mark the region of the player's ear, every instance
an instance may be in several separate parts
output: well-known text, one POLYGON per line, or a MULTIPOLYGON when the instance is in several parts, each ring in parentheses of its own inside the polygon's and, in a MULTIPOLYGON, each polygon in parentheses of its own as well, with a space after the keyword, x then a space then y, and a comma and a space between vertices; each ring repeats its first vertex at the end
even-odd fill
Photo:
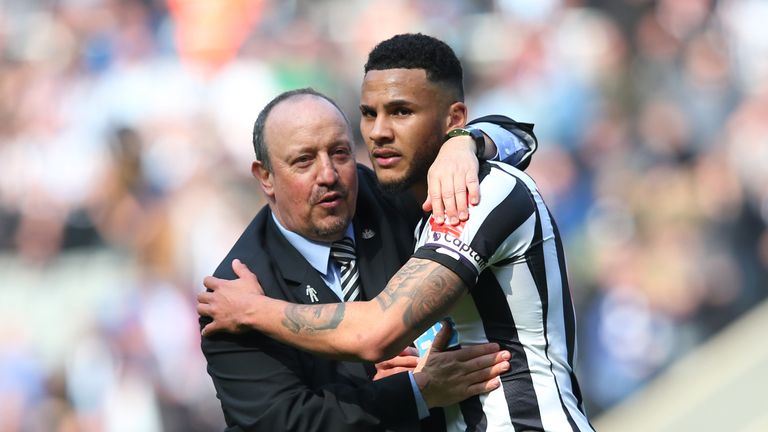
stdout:
POLYGON ((446 120, 446 131, 456 128, 464 127, 466 125, 468 117, 467 116, 467 106, 462 102, 458 101, 453 103, 449 106, 447 119, 446 120))
POLYGON ((271 199, 274 197, 273 174, 264 166, 263 162, 255 159, 252 163, 251 170, 253 177, 258 180, 265 195, 271 199))

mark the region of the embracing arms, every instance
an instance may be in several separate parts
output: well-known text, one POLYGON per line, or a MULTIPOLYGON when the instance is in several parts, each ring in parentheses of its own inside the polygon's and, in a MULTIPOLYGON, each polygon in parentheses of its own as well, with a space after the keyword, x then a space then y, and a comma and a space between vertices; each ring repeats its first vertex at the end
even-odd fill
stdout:
MULTIPOLYGON (((480 200, 477 158, 467 157, 467 150, 474 156, 476 149, 473 139, 468 136, 457 136, 446 141, 428 172, 428 185, 429 193, 421 208, 426 212, 432 212, 437 224, 441 224, 445 220, 452 226, 468 218, 468 205, 476 205, 480 200)), ((538 147, 538 140, 533 132, 534 124, 522 123, 502 115, 488 115, 470 121, 465 128, 476 128, 483 132, 485 140, 485 153, 479 157, 483 160, 497 160, 522 170, 526 169, 538 147)))
POLYGON ((230 281, 209 277, 203 282, 210 291, 198 295, 198 312, 213 319, 203 330, 204 336, 218 331, 239 332, 254 329, 287 344, 334 358, 377 361, 394 356, 448 312, 458 299, 468 291, 465 284, 454 272, 436 262, 412 257, 397 273, 378 296, 370 301, 315 305, 300 305, 265 297, 256 278, 241 262, 235 261, 232 267, 241 279, 230 281))

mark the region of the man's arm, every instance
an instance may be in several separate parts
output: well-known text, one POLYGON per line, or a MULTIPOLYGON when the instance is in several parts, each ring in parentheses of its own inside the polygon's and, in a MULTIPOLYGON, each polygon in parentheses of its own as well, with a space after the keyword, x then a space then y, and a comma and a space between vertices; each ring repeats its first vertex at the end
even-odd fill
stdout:
MULTIPOLYGON (((425 212, 432 212, 436 223, 441 224, 445 221, 451 225, 455 225, 468 218, 468 205, 477 205, 480 198, 478 172, 478 160, 474 140, 468 136, 457 136, 447 140, 442 146, 438 155, 428 171, 428 195, 422 206, 425 212)), ((484 135, 485 153, 479 157, 483 160, 497 160, 524 170, 528 165, 538 146, 538 142, 533 130, 533 124, 517 122, 505 116, 499 115, 483 116, 470 122, 465 127, 479 129, 484 135)))
POLYGON ((289 345, 335 358, 369 361, 377 361, 392 357, 398 353, 431 325, 445 315, 467 291, 466 285, 457 274, 440 264, 430 260, 411 258, 388 283, 386 287, 375 299, 365 302, 355 302, 321 305, 298 305, 266 297, 261 292, 256 276, 237 260, 232 265, 240 279, 231 281, 207 277, 203 283, 212 291, 198 295, 198 312, 214 320, 203 329, 204 335, 224 330, 238 332, 253 328, 289 345))
POLYGON ((487 148, 484 160, 496 160, 524 171, 528 167, 533 155, 538 150, 538 141, 534 131, 534 124, 530 123, 518 122, 508 117, 501 115, 488 115, 470 121, 466 127, 480 129, 485 135, 486 148, 489 144, 489 140, 494 143, 496 150, 495 154, 489 155, 487 148))

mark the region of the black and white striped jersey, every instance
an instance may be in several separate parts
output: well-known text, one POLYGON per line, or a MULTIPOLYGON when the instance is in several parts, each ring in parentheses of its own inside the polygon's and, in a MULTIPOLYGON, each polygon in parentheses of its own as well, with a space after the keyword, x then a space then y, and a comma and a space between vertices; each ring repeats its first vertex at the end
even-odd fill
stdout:
POLYGON ((557 228, 532 179, 520 170, 500 163, 488 162, 481 165, 480 204, 470 209, 470 218, 459 226, 436 225, 431 218, 422 220, 416 230, 417 243, 414 257, 433 260, 456 272, 471 289, 451 311, 461 345, 495 342, 512 353, 510 370, 502 375, 502 386, 487 394, 469 399, 456 406, 445 408, 448 431, 593 431, 585 413, 582 398, 573 367, 576 348, 574 311, 566 274, 564 254, 557 228))

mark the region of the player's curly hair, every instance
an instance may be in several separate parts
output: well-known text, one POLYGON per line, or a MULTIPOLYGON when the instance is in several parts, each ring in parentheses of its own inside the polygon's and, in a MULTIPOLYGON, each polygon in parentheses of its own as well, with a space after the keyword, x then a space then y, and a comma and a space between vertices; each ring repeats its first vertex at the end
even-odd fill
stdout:
POLYGON ((404 69, 425 69, 428 81, 445 85, 450 91, 454 92, 454 96, 457 101, 464 101, 463 80, 463 72, 461 64, 454 52, 447 44, 433 37, 418 33, 410 33, 406 34, 400 34, 381 42, 373 48, 364 67, 365 74, 371 70, 404 69))

